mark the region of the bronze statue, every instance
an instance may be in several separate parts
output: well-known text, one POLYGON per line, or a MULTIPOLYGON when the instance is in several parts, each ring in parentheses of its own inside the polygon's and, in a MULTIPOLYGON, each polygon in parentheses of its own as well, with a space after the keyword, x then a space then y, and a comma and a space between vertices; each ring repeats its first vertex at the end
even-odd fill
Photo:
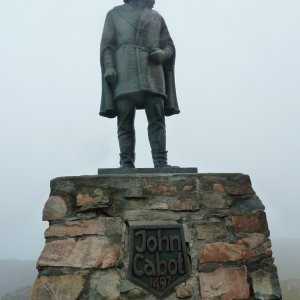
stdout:
POLYGON ((120 166, 124 168, 134 168, 135 154, 135 138, 134 121, 136 109, 145 109, 148 122, 148 135, 152 153, 154 168, 170 167, 167 162, 165 117, 180 113, 177 101, 174 76, 175 54, 175 47, 164 20, 160 14, 152 9, 155 4, 155 0, 124 0, 124 4, 116 7, 109 11, 106 17, 102 37, 100 55, 102 74, 102 94, 100 115, 109 118, 117 117, 118 123, 118 135, 120 151, 120 166))

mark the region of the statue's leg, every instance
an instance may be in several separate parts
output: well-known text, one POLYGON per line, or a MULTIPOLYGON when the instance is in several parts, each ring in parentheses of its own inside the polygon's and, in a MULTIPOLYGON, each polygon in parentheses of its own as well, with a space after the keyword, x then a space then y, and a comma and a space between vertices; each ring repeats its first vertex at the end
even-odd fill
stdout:
POLYGON ((118 114, 117 116, 118 122, 118 135, 120 151, 120 167, 129 168, 134 168, 135 156, 135 131, 134 127, 135 111, 135 105, 133 99, 129 99, 125 97, 116 100, 116 106, 118 114))
POLYGON ((148 121, 148 135, 151 148, 152 152, 153 163, 155 168, 166 167, 168 166, 167 162, 166 139, 165 117, 164 112, 164 99, 159 96, 150 94, 145 97, 145 109, 148 121))

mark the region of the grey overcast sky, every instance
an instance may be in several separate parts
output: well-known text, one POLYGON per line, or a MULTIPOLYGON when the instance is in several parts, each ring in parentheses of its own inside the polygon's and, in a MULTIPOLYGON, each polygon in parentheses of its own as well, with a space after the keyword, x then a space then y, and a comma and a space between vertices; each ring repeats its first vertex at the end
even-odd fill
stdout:
MULTIPOLYGON (((167 119, 167 130, 169 162, 176 165, 198 167, 199 172, 239 172, 249 174, 255 190, 265 204, 272 238, 299 238, 299 221, 300 201, 299 197, 300 65, 300 0, 157 0, 155 8, 164 16, 177 48, 176 77, 181 114, 167 119)), ((1 202, 0 234, 1 238, 0 258, 36 259, 44 246, 43 233, 48 224, 41 221, 43 205, 49 196, 49 179, 61 176, 91 174, 96 174, 98 167, 118 167, 118 147, 116 135, 116 121, 98 117, 101 88, 99 62, 99 44, 106 12, 115 5, 121 4, 122 0, 0 0, 0 100, 1 117, 0 122, 1 148, 0 166, 1 202)), ((136 118, 137 138, 137 167, 152 167, 146 130, 147 126, 143 110, 136 118)))

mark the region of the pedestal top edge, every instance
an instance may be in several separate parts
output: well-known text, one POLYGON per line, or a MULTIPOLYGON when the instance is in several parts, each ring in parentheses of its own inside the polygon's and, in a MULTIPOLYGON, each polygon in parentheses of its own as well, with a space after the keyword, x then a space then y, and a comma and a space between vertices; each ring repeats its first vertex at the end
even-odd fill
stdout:
POLYGON ((241 173, 134 173, 130 174, 126 173, 122 174, 123 173, 115 174, 109 174, 105 173, 107 174, 90 175, 84 174, 86 175, 61 176, 52 179, 51 182, 65 180, 72 180, 70 181, 77 180, 94 180, 98 178, 114 178, 126 177, 130 178, 147 177, 151 177, 155 176, 160 177, 178 177, 185 176, 190 178, 193 177, 201 178, 206 177, 215 177, 231 179, 238 177, 246 177, 250 178, 251 177, 247 174, 241 173))

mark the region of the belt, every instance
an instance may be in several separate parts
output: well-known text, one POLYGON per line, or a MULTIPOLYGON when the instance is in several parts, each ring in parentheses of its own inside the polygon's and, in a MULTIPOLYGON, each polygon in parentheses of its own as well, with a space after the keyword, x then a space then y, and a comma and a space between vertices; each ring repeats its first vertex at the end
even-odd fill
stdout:
POLYGON ((151 49, 137 45, 129 44, 123 44, 125 45, 121 45, 117 46, 117 50, 116 48, 117 52, 119 49, 128 47, 129 48, 134 48, 139 49, 146 52, 150 53, 151 51, 151 49))

